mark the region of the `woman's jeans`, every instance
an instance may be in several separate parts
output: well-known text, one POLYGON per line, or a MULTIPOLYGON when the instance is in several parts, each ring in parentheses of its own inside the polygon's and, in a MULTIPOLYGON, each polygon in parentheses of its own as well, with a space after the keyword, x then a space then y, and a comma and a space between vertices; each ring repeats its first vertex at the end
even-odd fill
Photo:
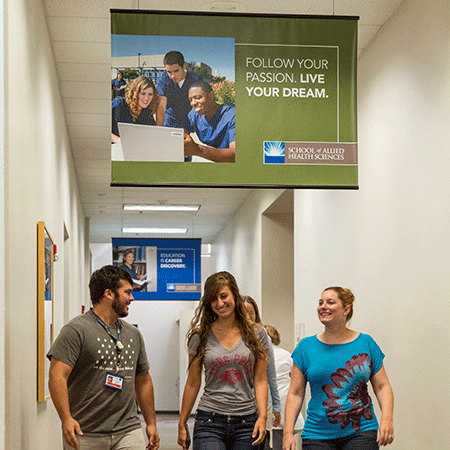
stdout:
POLYGON ((198 410, 196 416, 193 435, 193 450, 258 450, 252 444, 258 437, 252 438, 253 430, 258 417, 256 413, 244 416, 229 416, 198 410))
POLYGON ((379 447, 376 441, 377 437, 377 430, 372 430, 370 431, 366 431, 358 432, 346 437, 342 438, 318 440, 302 439, 302 450, 378 450, 379 447))

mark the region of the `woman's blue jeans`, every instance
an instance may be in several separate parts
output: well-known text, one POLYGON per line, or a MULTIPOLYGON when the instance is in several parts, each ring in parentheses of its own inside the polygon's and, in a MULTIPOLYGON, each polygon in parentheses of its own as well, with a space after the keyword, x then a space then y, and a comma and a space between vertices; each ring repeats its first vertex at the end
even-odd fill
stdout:
POLYGON ((379 447, 376 441, 377 437, 377 430, 372 430, 370 431, 362 431, 343 438, 330 439, 318 440, 302 439, 302 450, 378 450, 379 447))
POLYGON ((244 416, 229 416, 198 410, 196 416, 193 435, 193 450, 258 450, 252 444, 257 438, 252 437, 253 430, 258 417, 256 413, 244 416))

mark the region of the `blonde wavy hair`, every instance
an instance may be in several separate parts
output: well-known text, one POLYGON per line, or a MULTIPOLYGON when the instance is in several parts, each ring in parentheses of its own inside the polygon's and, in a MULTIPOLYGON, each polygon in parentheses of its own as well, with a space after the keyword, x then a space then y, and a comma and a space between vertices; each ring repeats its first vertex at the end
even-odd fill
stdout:
POLYGON ((248 320, 246 309, 235 279, 230 273, 223 271, 212 275, 206 280, 204 288, 204 293, 198 306, 195 311, 194 317, 191 323, 191 327, 187 334, 188 343, 194 335, 198 335, 199 341, 197 352, 193 361, 199 360, 202 365, 205 354, 205 348, 208 335, 213 323, 217 320, 217 316, 212 309, 211 304, 217 297, 220 290, 224 287, 228 287, 234 296, 235 306, 235 315, 241 335, 246 345, 251 351, 255 358, 265 360, 267 359, 254 330, 255 324, 248 320))
POLYGON ((138 103, 139 99, 139 94, 149 88, 153 88, 153 98, 149 106, 154 115, 160 100, 159 95, 153 82, 151 78, 144 76, 140 76, 132 81, 127 88, 126 95, 126 101, 130 108, 131 114, 133 118, 133 121, 136 121, 138 117, 140 112, 138 103))

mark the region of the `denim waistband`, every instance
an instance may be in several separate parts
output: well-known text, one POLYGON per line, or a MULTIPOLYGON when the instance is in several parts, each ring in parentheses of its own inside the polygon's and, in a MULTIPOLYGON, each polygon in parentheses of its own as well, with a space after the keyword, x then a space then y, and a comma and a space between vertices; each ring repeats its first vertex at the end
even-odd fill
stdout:
POLYGON ((201 410, 197 410, 196 419, 209 419, 213 422, 222 423, 229 423, 247 421, 256 421, 258 417, 257 413, 246 415, 227 415, 201 410))

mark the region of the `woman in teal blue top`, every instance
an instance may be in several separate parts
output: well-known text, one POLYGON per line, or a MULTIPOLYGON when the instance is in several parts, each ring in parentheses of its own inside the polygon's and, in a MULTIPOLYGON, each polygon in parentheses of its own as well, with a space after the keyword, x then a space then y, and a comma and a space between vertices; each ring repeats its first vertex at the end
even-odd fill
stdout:
POLYGON ((302 435, 302 450, 377 450, 379 446, 392 443, 394 438, 393 427, 393 393, 383 365, 384 354, 374 340, 368 335, 347 328, 347 321, 352 317, 354 296, 350 290, 339 287, 330 287, 323 291, 317 308, 319 319, 325 328, 323 332, 301 340, 292 354, 294 363, 291 375, 291 383, 286 402, 283 450, 295 450, 294 424, 303 402, 307 382, 310 382, 311 396, 308 406, 306 420, 302 435), (370 380, 381 409, 381 417, 379 425, 375 416, 367 385, 370 380))

